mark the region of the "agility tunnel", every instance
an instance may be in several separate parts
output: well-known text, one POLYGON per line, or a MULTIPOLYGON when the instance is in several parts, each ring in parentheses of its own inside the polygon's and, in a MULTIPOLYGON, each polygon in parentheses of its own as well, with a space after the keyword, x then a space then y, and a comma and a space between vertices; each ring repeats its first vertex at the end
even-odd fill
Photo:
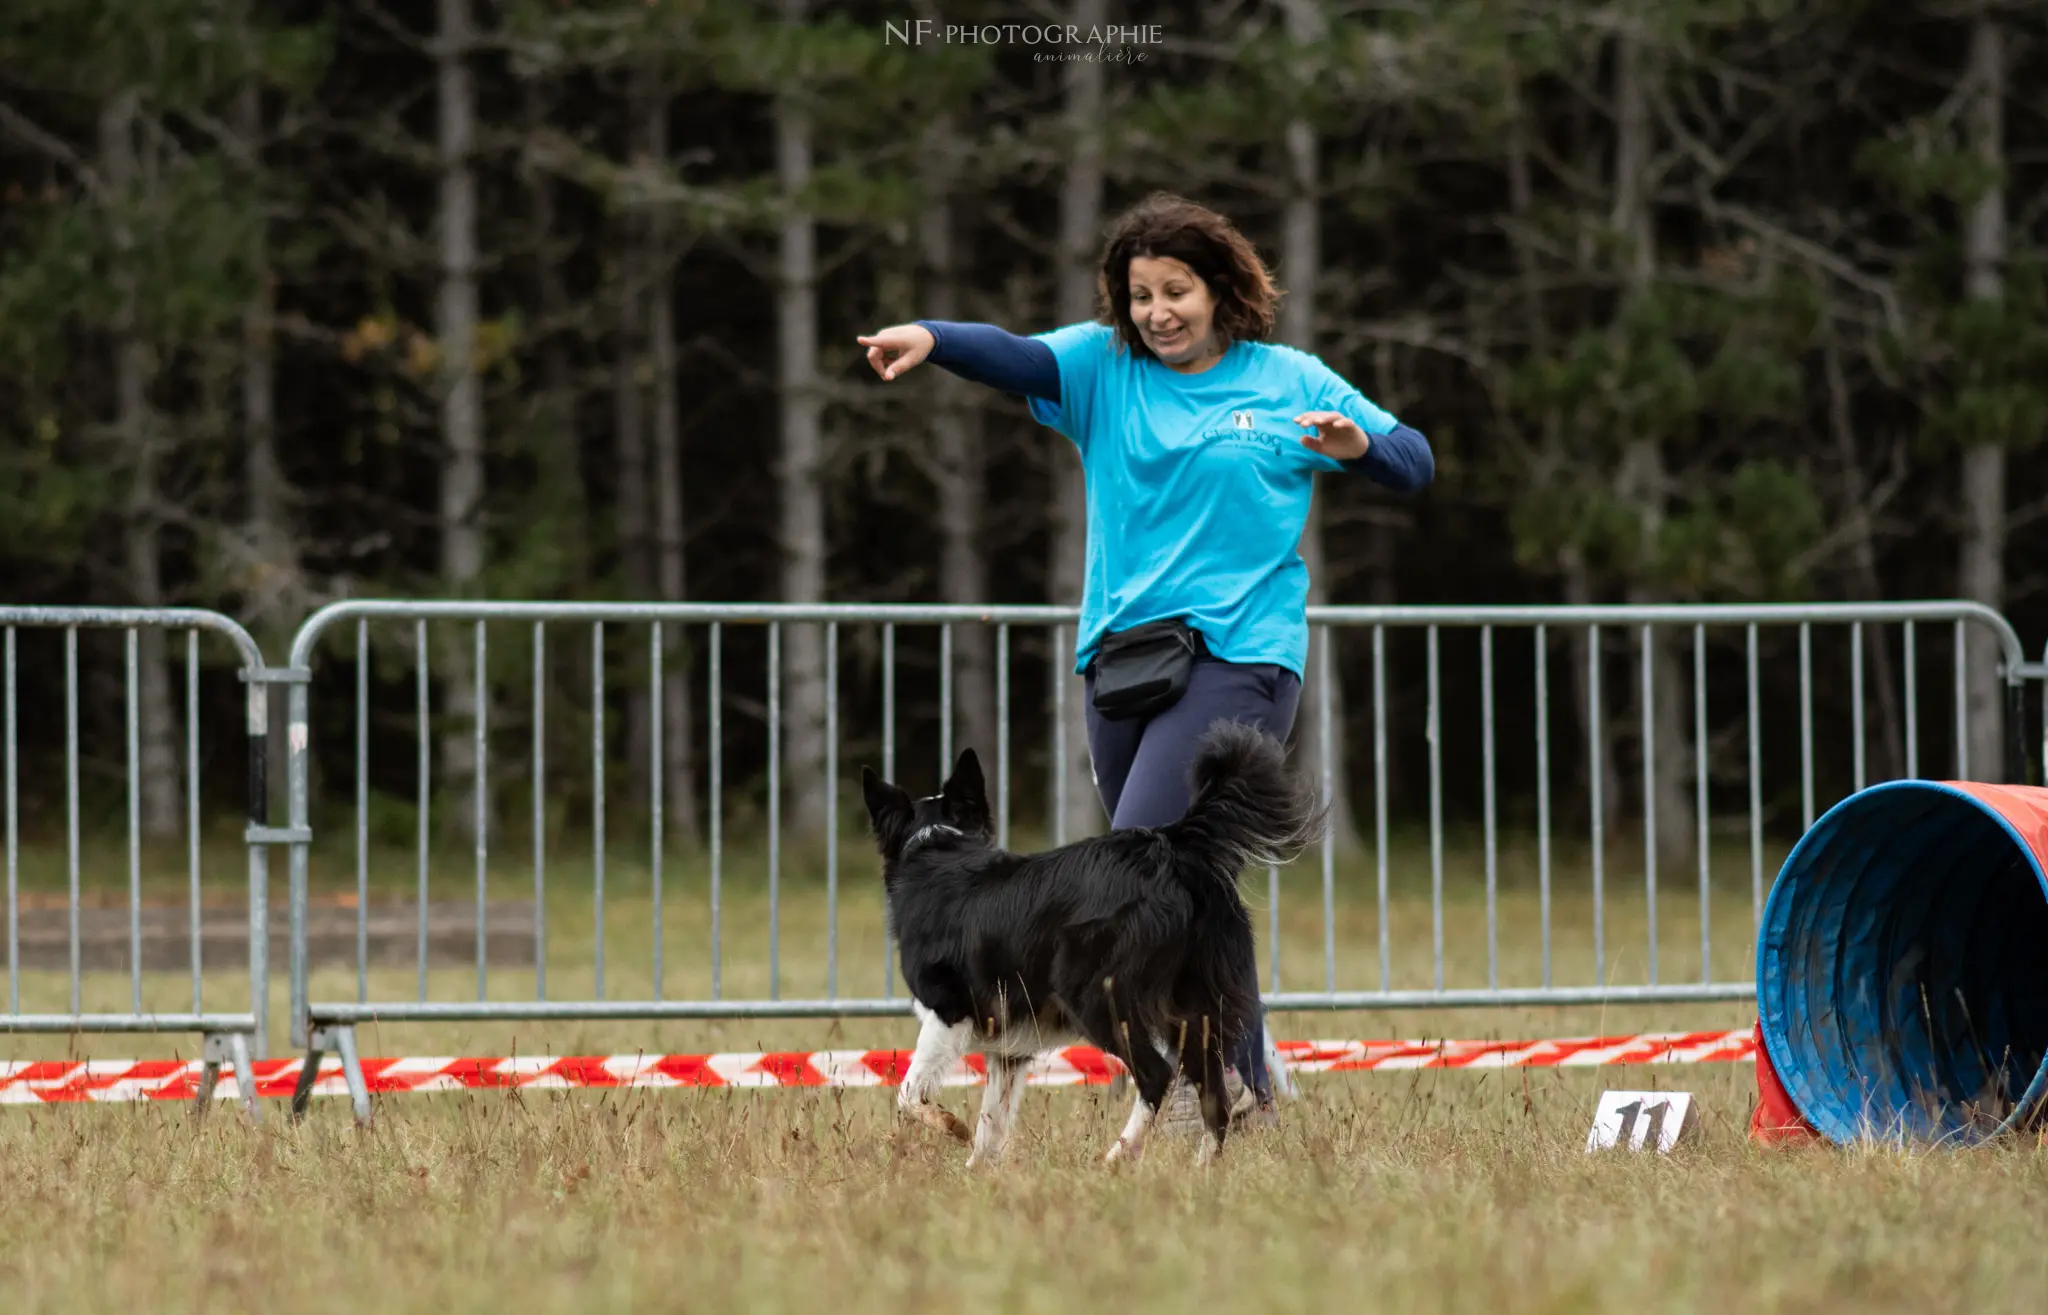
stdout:
POLYGON ((1843 800, 1814 823, 1786 860, 1763 911, 1757 970, 1760 1031, 1768 1062, 1807 1125, 1836 1144, 1871 1139, 1969 1144, 2033 1123, 2048 1100, 2048 789, 1963 782, 1895 781, 1872 787, 1843 800))

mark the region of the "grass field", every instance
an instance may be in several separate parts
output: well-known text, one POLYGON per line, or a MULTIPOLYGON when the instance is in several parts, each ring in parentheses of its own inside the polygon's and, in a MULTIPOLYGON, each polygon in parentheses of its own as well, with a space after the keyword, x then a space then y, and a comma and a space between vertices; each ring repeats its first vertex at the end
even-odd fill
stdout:
POLYGON ((1749 1071, 1733 1067, 1684 1073, 1710 1109, 1699 1145, 1670 1161, 1580 1152, 1597 1075, 1422 1075, 1316 1080, 1279 1129, 1238 1139, 1206 1174, 1192 1170, 1186 1139, 1158 1139, 1142 1165, 1111 1175, 1097 1161, 1124 1113, 1099 1092, 1031 1092, 1011 1162, 998 1174, 967 1173, 959 1148, 893 1121, 884 1093, 696 1092, 415 1097, 385 1105, 374 1133, 357 1133, 335 1103, 295 1129, 273 1119, 254 1131, 218 1116, 195 1130, 175 1108, 7 1109, 0 1132, 9 1190, 0 1195, 0 1281, 11 1309, 28 1310, 556 1311, 614 1309, 882 1312, 912 1310, 1891 1311, 2037 1312, 2048 1295, 2048 1260, 2037 1240, 2048 1176, 2031 1147, 1930 1154, 1752 1151, 1738 1128, 1749 1071))
MULTIPOLYGON (((1233 1140, 1219 1165, 1197 1174, 1189 1140, 1156 1139, 1142 1165, 1112 1175, 1099 1164, 1126 1111, 1103 1090, 1032 1091, 1009 1163, 997 1174, 968 1174, 961 1148, 896 1122, 885 1092, 642 1092, 388 1097, 365 1134, 332 1099, 296 1128, 273 1116, 252 1130, 223 1109, 196 1127, 179 1106, 0 1108, 0 1290, 19 1311, 241 1309, 447 1311, 610 1309, 901 1311, 949 1306, 1041 1310, 2038 1311, 2048 1304, 2048 1263, 2035 1234, 2048 1205, 2048 1174, 2031 1143, 1964 1152, 1755 1151, 1743 1136, 1755 1079, 1748 1064, 1683 1069, 1374 1074, 1309 1079, 1278 1127, 1233 1140), (1582 1154, 1591 1108, 1602 1086, 1684 1086, 1702 1099, 1700 1139, 1673 1159, 1582 1154)), ((521 1023, 366 1029, 365 1054, 583 1053, 909 1044, 909 1020, 536 1025, 521 1023)), ((1278 1016, 1285 1036, 1520 1036, 1747 1024, 1750 1006, 1710 1006, 1278 1016)), ((823 994, 830 925, 814 855, 786 855, 780 949, 783 996, 823 994)), ((620 855, 609 862, 607 994, 628 998, 652 991, 653 915, 647 868, 620 855)), ((884 963, 872 857, 855 838, 844 843, 836 945, 841 994, 874 994, 884 963)), ((588 995, 594 939, 587 857, 550 860, 549 997, 588 995)), ((726 871, 723 987, 728 997, 766 992, 768 923, 759 856, 735 854, 726 871)), ((708 989, 706 872, 676 858, 664 881, 664 990, 676 997, 708 989)), ((1433 976, 1427 847, 1397 845, 1390 898, 1393 985, 1428 986, 1433 976)), ((1342 864, 1332 885, 1338 986, 1372 987, 1380 980, 1375 875, 1369 854, 1342 864)), ((1484 985, 1488 968, 1479 852, 1466 840, 1446 852, 1446 984, 1484 985)), ((1541 980, 1533 855, 1515 844, 1501 855, 1498 977, 1506 984, 1541 980)), ((1323 985, 1322 876, 1313 859, 1282 874, 1281 977, 1290 990, 1323 985)), ((1610 852, 1605 907, 1608 980, 1645 979, 1647 916, 1640 858, 1610 852)), ((1713 856, 1714 973, 1732 981, 1749 975, 1751 903, 1746 842, 1713 856)), ((1561 849, 1554 891, 1553 974, 1561 984, 1593 981, 1585 855, 1561 849)), ((1696 868, 1660 875, 1659 962, 1665 980, 1696 980, 1701 966, 1696 868)), ((190 1053, 190 1038, 92 1038, 98 1056, 190 1053)), ((412 892, 410 852, 373 856, 373 897, 412 892)), ((523 854, 507 848, 492 869, 493 897, 531 895, 523 854)), ((241 1008, 247 982, 230 963, 208 972, 209 1006, 241 1008)), ((352 854, 317 855, 315 894, 353 889, 352 854)), ((23 1008, 64 1008, 63 975, 27 973, 23 1008)), ((61 854, 32 848, 23 869, 29 890, 62 885, 61 854)), ((127 976, 101 973, 86 981, 87 1008, 126 1007, 127 976)), ((371 997, 411 999, 418 986, 412 967, 371 971, 371 997)), ((475 893, 467 852, 439 860, 436 893, 475 893)), ((125 890, 125 853, 89 853, 90 885, 125 890)), ((474 995, 472 967, 431 973, 430 999, 474 995)), ((234 895, 241 871, 232 848, 208 856, 211 888, 234 895)), ((9 1057, 57 1057, 63 1039, 0 1037, 9 1057)), ((492 971, 493 999, 533 994, 528 968, 492 971)), ((185 977, 146 978, 149 1002, 190 1003, 185 977)), ((315 998, 354 998, 352 968, 317 974, 315 998)), ((149 870, 150 897, 179 897, 176 856, 149 870)), ((1263 880, 1249 885, 1263 939, 1267 913, 1263 880)), ((956 1089, 944 1099, 965 1114, 980 1093, 956 1089)))

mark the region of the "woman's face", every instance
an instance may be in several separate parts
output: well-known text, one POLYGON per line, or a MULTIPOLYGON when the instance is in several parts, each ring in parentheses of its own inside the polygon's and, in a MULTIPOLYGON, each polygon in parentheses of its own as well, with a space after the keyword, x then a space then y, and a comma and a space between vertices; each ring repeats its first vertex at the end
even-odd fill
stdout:
POLYGON ((1215 300, 1205 282, 1180 260, 1142 255, 1131 260, 1128 273, 1131 317, 1143 341, 1162 362, 1173 367, 1197 366, 1222 353, 1213 336, 1215 300))

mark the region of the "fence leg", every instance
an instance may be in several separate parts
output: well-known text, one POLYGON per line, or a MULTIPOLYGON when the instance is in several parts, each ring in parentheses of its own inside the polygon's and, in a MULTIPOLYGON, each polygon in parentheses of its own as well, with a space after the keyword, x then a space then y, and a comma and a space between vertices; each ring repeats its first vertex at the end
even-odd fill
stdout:
POLYGON ((250 1122, 259 1122, 261 1118, 256 1079, 254 1075, 249 1035, 234 1032, 228 1039, 231 1060, 244 1110, 250 1122))
POLYGON ((1288 1069, 1284 1056, 1279 1051, 1268 1022, 1263 1027, 1270 1086, 1277 1097, 1292 1099, 1298 1096, 1298 1089, 1288 1069))
MULTIPOLYGON (((2017 785, 2028 785, 2032 784, 2025 726, 2025 684, 2013 679, 2006 685, 2006 704, 2004 721, 2006 744, 2005 782, 2017 785)), ((2048 684, 2043 685, 2043 697, 2048 700, 2048 684)), ((2044 764, 2044 770, 2048 770, 2048 764, 2044 764)))
POLYGON ((237 1084, 237 1091, 250 1122, 260 1121, 260 1117, 248 1035, 241 1033, 207 1033, 203 1040, 201 1073, 195 1097, 194 1118, 201 1118, 206 1114, 214 1097, 223 1064, 231 1065, 237 1084))
POLYGON ((343 1063, 344 1077, 349 1089, 356 1120, 359 1126, 368 1126, 372 1121, 372 1112, 365 1080, 361 1069, 353 1027, 342 1027, 336 1033, 338 1047, 343 1063))
POLYGON ((324 1057, 327 1034, 322 1030, 315 1030, 310 1033, 308 1051, 298 1077, 291 1103, 291 1120, 296 1123, 303 1117, 310 1102, 313 1087, 317 1079, 319 1067, 324 1057))
POLYGON ((204 1036, 202 1064, 192 1113, 195 1119, 203 1118, 209 1108, 215 1092, 221 1068, 222 1058, 218 1048, 219 1039, 214 1033, 204 1036))
POLYGON ((313 1086, 317 1080, 319 1063, 330 1049, 339 1055, 356 1122, 361 1127, 371 1126, 372 1114, 367 1087, 362 1071, 352 1026, 311 1028, 309 1035, 308 1055, 293 1096, 293 1120, 301 1118, 310 1100, 313 1086))
POLYGON ((310 1031, 308 1059, 294 1096, 294 1118, 298 1117, 310 1099, 312 1086, 316 1080, 319 1060, 329 1049, 337 1053, 341 1061, 344 1080, 350 1096, 355 1119, 359 1127, 369 1127, 373 1120, 367 1085, 361 1068, 353 1026, 315 1027, 310 1031))

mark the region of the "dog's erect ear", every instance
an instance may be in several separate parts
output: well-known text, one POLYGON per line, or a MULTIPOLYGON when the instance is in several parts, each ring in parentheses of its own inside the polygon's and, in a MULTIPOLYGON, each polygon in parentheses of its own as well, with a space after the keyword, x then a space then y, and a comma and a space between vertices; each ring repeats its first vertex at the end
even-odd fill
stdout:
POLYGON ((992 829, 983 773, 975 752, 970 748, 962 751, 951 774, 942 787, 942 796, 948 818, 953 824, 969 829, 987 831, 992 829))
POLYGON ((906 791, 892 784, 882 781, 872 769, 864 766, 862 770, 862 783, 864 799, 870 815, 872 825, 877 834, 883 834, 886 820, 908 818, 915 806, 906 791))
POLYGON ((983 774, 977 756, 972 748, 966 748, 959 755, 952 773, 947 779, 942 788, 943 797, 948 801, 961 800, 984 800, 986 791, 983 774))

